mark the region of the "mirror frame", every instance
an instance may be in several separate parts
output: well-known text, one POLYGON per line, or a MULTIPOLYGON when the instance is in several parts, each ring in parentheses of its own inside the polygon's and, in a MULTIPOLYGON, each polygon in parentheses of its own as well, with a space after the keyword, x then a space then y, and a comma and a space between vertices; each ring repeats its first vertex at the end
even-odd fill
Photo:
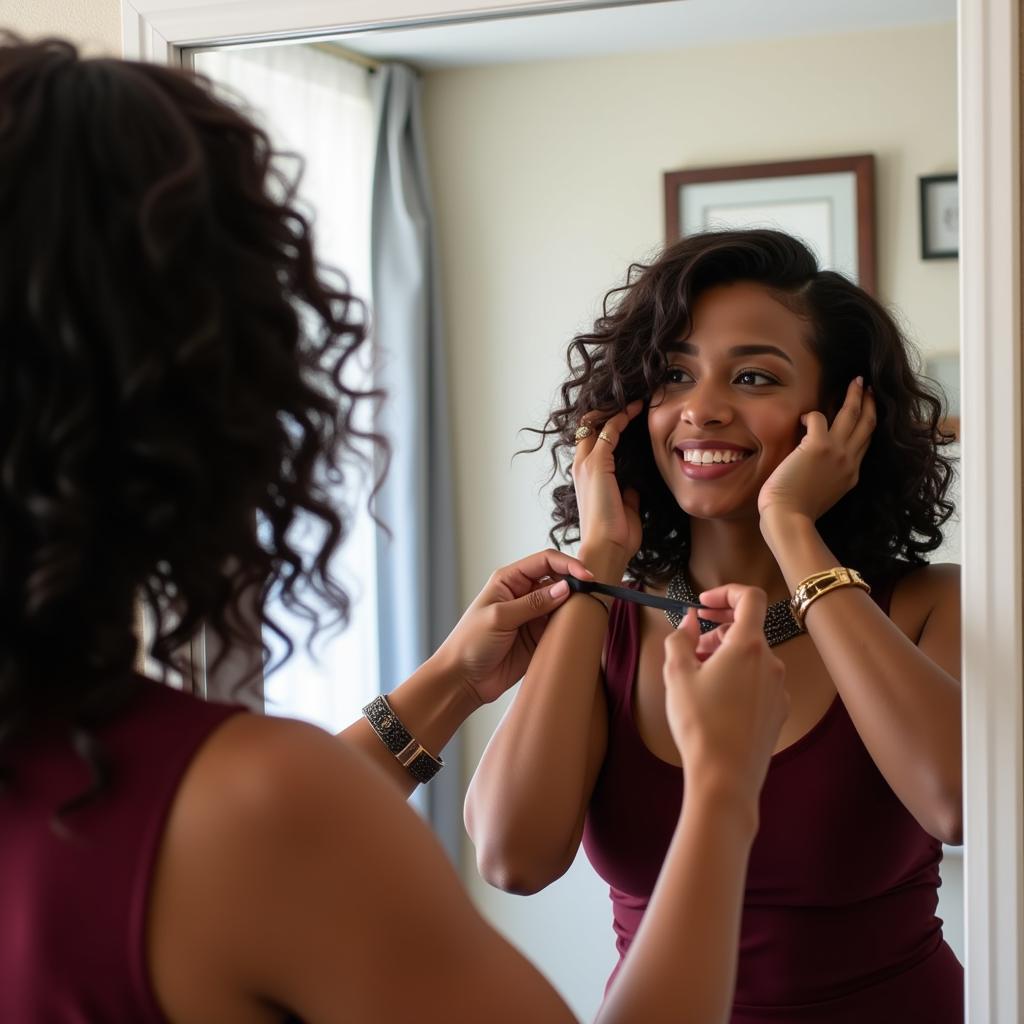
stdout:
MULTIPOLYGON (((1024 990, 1020 970, 1024 957, 1024 760, 1022 681, 1024 677, 1024 387, 1021 346, 1021 65, 1021 20, 1017 0, 958 0, 959 171, 961 187, 960 253, 962 442, 962 559, 965 848, 966 1024, 1017 1024, 1024 1019, 1024 990)), ((186 49, 256 41, 293 40, 382 28, 406 27, 654 2, 659 0, 475 0, 459 5, 431 0, 242 0, 121 0, 125 57, 179 65, 186 49)))

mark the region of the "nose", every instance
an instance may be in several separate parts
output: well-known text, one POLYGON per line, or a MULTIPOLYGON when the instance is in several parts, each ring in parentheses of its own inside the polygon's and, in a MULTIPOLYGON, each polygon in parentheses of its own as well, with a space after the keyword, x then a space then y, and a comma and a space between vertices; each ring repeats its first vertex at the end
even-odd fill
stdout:
POLYGON ((706 379, 695 383, 687 389, 683 398, 680 414, 681 421, 697 428, 726 425, 731 422, 733 412, 727 391, 711 380, 706 379))

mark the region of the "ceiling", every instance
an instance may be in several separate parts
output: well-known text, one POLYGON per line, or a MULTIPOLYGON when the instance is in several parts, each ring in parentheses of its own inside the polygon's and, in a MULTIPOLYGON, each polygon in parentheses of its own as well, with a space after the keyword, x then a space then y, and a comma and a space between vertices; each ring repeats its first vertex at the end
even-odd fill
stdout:
POLYGON ((674 0, 599 9, 502 18, 411 29, 395 29, 336 37, 337 44, 373 57, 404 61, 425 69, 588 57, 621 53, 669 51, 690 47, 813 35, 836 34, 932 23, 950 23, 956 20, 956 0, 674 0))

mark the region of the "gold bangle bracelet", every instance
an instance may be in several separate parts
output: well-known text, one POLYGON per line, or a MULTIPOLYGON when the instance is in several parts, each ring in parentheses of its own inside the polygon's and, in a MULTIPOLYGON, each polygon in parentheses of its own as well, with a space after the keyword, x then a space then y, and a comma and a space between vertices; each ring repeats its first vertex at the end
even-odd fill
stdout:
POLYGON ((830 591, 844 587, 853 586, 870 593, 871 588, 856 570, 844 567, 835 567, 828 570, 812 574, 804 579, 795 589, 791 604, 794 617, 799 625, 803 627, 807 610, 814 601, 830 591))

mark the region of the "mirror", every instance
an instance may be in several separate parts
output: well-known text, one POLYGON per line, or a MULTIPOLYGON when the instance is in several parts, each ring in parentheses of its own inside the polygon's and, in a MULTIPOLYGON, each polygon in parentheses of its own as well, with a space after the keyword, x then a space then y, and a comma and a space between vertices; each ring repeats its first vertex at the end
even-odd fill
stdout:
MULTIPOLYGON (((261 81, 301 78, 301 66, 345 78, 345 94, 358 93, 359 59, 404 61, 420 68, 449 356, 463 601, 493 567, 543 544, 549 521, 548 501, 537 492, 548 468, 542 456, 510 459, 524 442, 520 427, 541 423, 563 376, 566 342, 597 315, 604 292, 621 281, 627 264, 650 256, 665 240, 664 181, 665 172, 867 153, 875 155, 875 229, 879 298, 894 307, 936 375, 955 382, 949 367, 959 351, 958 260, 921 258, 921 179, 957 171, 956 8, 947 0, 865 4, 685 1, 362 34, 290 44, 274 55, 252 51, 195 54, 196 66, 256 100, 261 81)), ((528 901, 500 893, 480 881, 467 851, 463 875, 484 913, 549 975, 581 1018, 591 1017, 615 960, 605 887, 581 857, 563 880, 528 901)), ((946 851, 940 895, 947 938, 962 958, 962 887, 959 851, 946 851)), ((319 210, 333 191, 334 157, 318 171, 312 142, 291 144, 310 162, 309 199, 319 210)), ((464 754, 468 776, 502 710, 499 706, 469 722, 464 754)), ((960 560, 957 532, 952 523, 947 547, 935 559, 960 560)), ((280 127, 296 133, 301 107, 293 102, 280 127)), ((337 215, 339 224, 367 217, 366 211, 337 215)))

